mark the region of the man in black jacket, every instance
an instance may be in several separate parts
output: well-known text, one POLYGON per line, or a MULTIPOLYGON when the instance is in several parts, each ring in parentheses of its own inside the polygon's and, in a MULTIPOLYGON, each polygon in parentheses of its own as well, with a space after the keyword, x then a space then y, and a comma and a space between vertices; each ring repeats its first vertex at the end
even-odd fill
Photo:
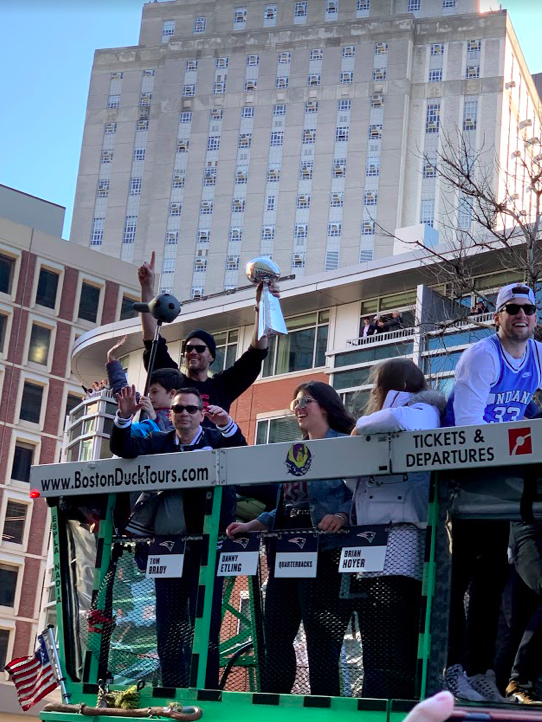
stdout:
MULTIPOLYGON (((133 437, 130 432, 132 417, 142 405, 137 399, 135 386, 123 388, 117 396, 118 408, 110 439, 111 452, 123 458, 134 458, 140 455, 205 450, 246 445, 246 440, 236 424, 222 408, 212 405, 204 409, 203 402, 197 390, 189 387, 180 389, 172 400, 171 415, 174 430, 162 432, 153 432, 145 437, 133 437), (208 418, 216 428, 202 428, 204 417, 208 418)), ((198 589, 199 572, 202 541, 187 541, 182 578, 155 579, 157 643, 163 687, 188 687, 190 682, 190 662, 198 589)), ((201 534, 203 529, 206 489, 186 489, 157 492, 144 492, 138 499, 127 527, 130 531, 151 536, 201 534)), ((221 584, 217 583, 214 588, 206 682, 208 688, 218 687, 218 645, 220 622, 221 584)), ((233 521, 235 506, 235 491, 233 486, 225 486, 221 514, 221 528, 233 521)))

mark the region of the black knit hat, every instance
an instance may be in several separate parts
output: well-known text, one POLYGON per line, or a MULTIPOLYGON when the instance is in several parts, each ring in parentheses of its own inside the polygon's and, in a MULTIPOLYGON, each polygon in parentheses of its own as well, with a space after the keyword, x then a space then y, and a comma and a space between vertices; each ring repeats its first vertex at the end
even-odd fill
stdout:
POLYGON ((204 342, 207 346, 214 360, 216 357, 216 343, 214 337, 210 334, 202 329, 196 328, 187 335, 184 346, 185 348, 188 341, 193 338, 198 338, 204 342))

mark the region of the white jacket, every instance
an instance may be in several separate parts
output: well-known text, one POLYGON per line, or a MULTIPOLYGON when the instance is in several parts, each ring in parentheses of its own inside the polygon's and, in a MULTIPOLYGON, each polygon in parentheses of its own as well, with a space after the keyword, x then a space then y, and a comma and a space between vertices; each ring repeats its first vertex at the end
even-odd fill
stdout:
POLYGON ((441 393, 431 390, 427 390, 417 393, 390 391, 387 395, 382 410, 359 418, 356 424, 356 429, 359 435, 370 435, 368 434, 439 428, 441 424, 440 417, 446 406, 446 402, 441 393))

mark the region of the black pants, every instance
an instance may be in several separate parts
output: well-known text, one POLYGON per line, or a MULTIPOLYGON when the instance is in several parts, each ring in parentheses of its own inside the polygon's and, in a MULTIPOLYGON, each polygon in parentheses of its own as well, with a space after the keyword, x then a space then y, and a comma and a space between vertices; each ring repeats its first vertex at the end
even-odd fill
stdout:
POLYGON ((361 579, 355 581, 351 588, 355 589, 354 603, 358 616, 363 648, 363 697, 413 699, 416 693, 416 674, 418 641, 420 622, 421 582, 409 577, 396 575, 361 579))
POLYGON ((542 664, 542 523, 534 524, 511 523, 511 544, 515 558, 515 566, 517 574, 528 588, 532 595, 536 595, 538 603, 526 625, 523 635, 518 646, 510 678, 523 685, 536 684, 542 664))
MULTIPOLYGON (((182 578, 164 579, 155 579, 156 601, 156 624, 157 646, 161 667, 162 687, 188 687, 190 683, 190 669, 197 603, 201 550, 201 542, 187 542, 182 578)), ((221 617, 221 594, 223 578, 217 576, 214 587, 205 687, 212 689, 218 688, 219 653, 218 647, 221 617)))
POLYGON ((448 654, 448 664, 462 663, 468 675, 483 673, 494 668, 499 614, 502 593, 510 573, 507 555, 510 522, 502 521, 470 520, 454 520, 452 528, 452 578, 450 608, 450 628, 448 654), (468 604, 465 610, 465 593, 469 591, 468 604))
POLYGON ((339 661, 344 636, 350 617, 350 610, 347 603, 339 599, 341 576, 338 572, 340 549, 319 551, 317 575, 314 579, 286 578, 275 579, 274 574, 274 555, 270 554, 268 560, 270 571, 266 594, 264 617, 265 656, 261 677, 261 691, 276 693, 290 693, 294 684, 296 675, 296 657, 293 643, 302 621, 305 629, 311 693, 315 695, 340 696, 339 661))

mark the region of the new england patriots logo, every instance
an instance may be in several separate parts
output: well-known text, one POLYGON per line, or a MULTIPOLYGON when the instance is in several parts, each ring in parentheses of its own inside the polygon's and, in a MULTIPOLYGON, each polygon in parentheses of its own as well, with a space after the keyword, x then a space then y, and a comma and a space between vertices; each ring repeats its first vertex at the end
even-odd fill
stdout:
POLYGON ((371 531, 364 531, 356 535, 357 536, 363 538, 364 538, 370 543, 372 543, 376 535, 376 533, 371 531))
POLYGON ((302 537, 295 537, 290 539, 289 538, 289 543, 293 543, 297 545, 300 549, 303 549, 305 545, 306 541, 306 539, 302 537))
POLYGON ((173 541, 164 541, 159 544, 159 546, 165 547, 170 552, 172 551, 175 545, 175 542, 173 541))
POLYGON ((248 545, 249 541, 249 538, 245 537, 240 537, 242 538, 233 539, 233 542, 241 545, 245 550, 248 545))
POLYGON ((292 445, 288 452, 287 457, 285 462, 289 473, 295 476, 301 476, 307 473, 311 466, 312 462, 312 455, 305 443, 297 443, 292 445))

